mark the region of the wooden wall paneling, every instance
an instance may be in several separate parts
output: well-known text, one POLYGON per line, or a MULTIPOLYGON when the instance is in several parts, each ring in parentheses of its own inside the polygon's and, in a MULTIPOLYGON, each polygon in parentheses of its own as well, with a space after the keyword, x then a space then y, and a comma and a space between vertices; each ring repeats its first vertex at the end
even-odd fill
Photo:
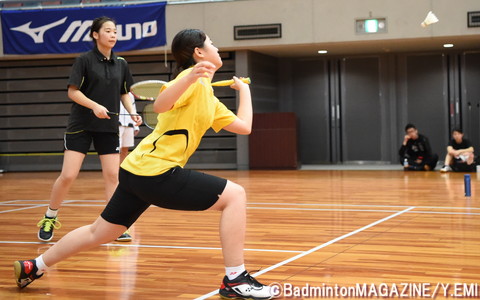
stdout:
MULTIPOLYGON (((60 170, 62 164, 63 144, 63 136, 70 112, 72 102, 67 96, 67 83, 74 57, 70 58, 0 60, 0 141, 2 145, 0 149, 0 168, 9 171, 25 171, 60 170)), ((211 165, 219 166, 226 165, 230 168, 235 164, 236 142, 235 135, 227 132, 215 133, 210 129, 199 147, 199 153, 192 159, 199 167, 207 168, 211 165)), ((169 81, 173 79, 175 68, 171 55, 167 56, 167 64, 163 54, 142 56, 136 55, 124 56, 128 62, 135 82, 151 79, 169 81)), ((225 52, 221 54, 224 64, 214 80, 230 79, 235 73, 235 64, 233 58, 234 54, 225 52)), ((215 90, 217 97, 229 108, 236 112, 236 92, 226 86, 215 90)), ((87 158, 83 169, 93 170, 101 168, 98 159, 87 158)), ((136 144, 153 130, 141 125, 139 134, 135 139, 136 144)), ((148 102, 144 101, 136 101, 137 111, 140 113, 148 102)))

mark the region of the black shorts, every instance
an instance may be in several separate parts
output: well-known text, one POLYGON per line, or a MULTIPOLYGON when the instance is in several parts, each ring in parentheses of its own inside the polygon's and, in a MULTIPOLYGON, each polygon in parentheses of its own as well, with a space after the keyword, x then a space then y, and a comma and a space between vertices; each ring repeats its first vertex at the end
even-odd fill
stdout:
POLYGON ((65 132, 64 139, 64 150, 71 150, 85 154, 88 152, 93 141, 94 148, 100 156, 101 155, 119 153, 119 137, 118 133, 106 132, 99 132, 83 131, 84 130, 76 132, 65 132))
POLYGON ((157 176, 141 176, 135 175, 121 168, 119 174, 119 184, 114 194, 101 214, 102 218, 111 223, 130 227, 147 208, 152 205, 168 209, 180 210, 197 211, 206 210, 215 204, 225 188, 228 180, 192 170, 177 167, 157 176))
POLYGON ((461 159, 454 158, 451 168, 456 172, 476 172, 476 165, 475 161, 471 164, 470 165, 461 159))

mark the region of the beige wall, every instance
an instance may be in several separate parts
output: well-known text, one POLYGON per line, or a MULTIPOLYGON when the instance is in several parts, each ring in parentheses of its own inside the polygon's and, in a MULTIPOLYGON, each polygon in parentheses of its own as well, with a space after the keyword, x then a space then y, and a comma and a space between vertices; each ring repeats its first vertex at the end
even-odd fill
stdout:
MULTIPOLYGON (((166 22, 167 32, 167 43, 170 44, 173 37, 179 30, 186 28, 199 28, 205 31, 213 40, 216 46, 224 50, 252 49, 269 46, 304 45, 323 43, 354 42, 373 40, 387 40, 410 39, 450 36, 478 36, 480 41, 480 28, 467 28, 467 11, 480 11, 480 0, 237 0, 239 1, 213 2, 190 4, 167 4, 166 22), (270 23, 282 23, 282 38, 235 41, 233 37, 233 26, 238 25, 267 24, 270 23), (354 31, 354 20, 360 18, 368 18, 371 12, 371 17, 386 17, 388 24, 388 33, 368 35, 356 35, 354 31), (441 21, 427 28, 422 28, 420 24, 431 9, 441 21)), ((150 49, 139 52, 157 51, 160 49, 150 49)))
POLYGON ((220 48, 241 48, 254 46, 300 44, 334 42, 343 42, 382 39, 396 39, 470 35, 479 35, 480 42, 480 28, 467 28, 467 11, 480 11, 480 0, 475 0, 246 0, 230 2, 194 4, 167 5, 167 41, 170 42, 175 33, 184 28, 199 28, 205 30, 220 48), (266 24, 269 23, 282 23, 282 39, 269 39, 242 41, 233 41, 233 25, 266 24), (371 35, 356 35, 354 31, 354 20, 360 18, 368 18, 370 14, 374 17, 386 17, 388 24, 388 33, 371 35), (427 28, 422 28, 420 24, 431 9, 441 21, 427 28))

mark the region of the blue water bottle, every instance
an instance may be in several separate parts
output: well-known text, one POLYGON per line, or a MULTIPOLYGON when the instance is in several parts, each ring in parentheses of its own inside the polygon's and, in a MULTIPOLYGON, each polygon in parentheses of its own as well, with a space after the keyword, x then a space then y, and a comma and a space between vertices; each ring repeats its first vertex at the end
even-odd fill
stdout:
POLYGON ((471 178, 469 174, 465 174, 464 177, 465 194, 466 197, 470 197, 471 195, 471 178))

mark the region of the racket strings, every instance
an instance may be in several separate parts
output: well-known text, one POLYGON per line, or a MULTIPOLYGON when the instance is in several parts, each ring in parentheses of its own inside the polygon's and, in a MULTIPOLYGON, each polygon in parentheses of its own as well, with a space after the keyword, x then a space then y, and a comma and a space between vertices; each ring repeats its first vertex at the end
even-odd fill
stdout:
POLYGON ((157 119, 158 115, 158 114, 153 111, 153 103, 149 103, 143 108, 142 115, 143 121, 146 126, 151 129, 154 129, 158 121, 157 119))
POLYGON ((165 83, 164 81, 154 80, 148 80, 146 81, 142 81, 135 84, 131 86, 131 91, 134 96, 139 100, 155 100, 160 92, 161 88, 165 83))
POLYGON ((157 87, 159 86, 141 86, 136 89, 136 92, 141 95, 154 95, 159 93, 160 91, 161 90, 157 87))

